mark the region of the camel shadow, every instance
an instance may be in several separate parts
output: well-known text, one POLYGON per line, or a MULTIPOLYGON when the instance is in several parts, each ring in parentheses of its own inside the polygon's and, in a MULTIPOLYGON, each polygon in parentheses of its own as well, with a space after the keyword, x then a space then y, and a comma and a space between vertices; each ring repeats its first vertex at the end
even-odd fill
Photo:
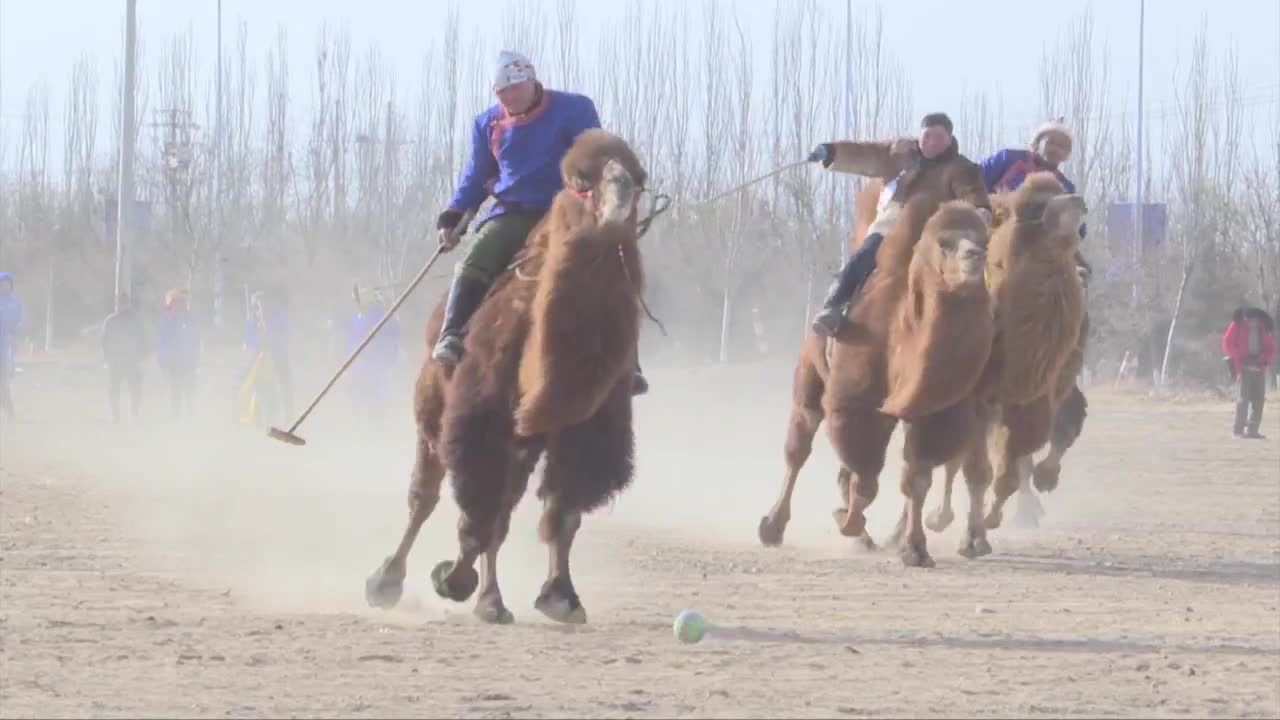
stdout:
POLYGON ((1255 585, 1280 587, 1280 562, 1218 561, 1174 561, 1178 565, 1171 565, 1168 558, 1144 558, 1119 561, 1053 557, 1011 553, 1003 553, 985 558, 981 562, 995 565, 1016 572, 1026 571, 1065 575, 1146 578, 1237 586, 1255 585))
POLYGON ((880 637, 853 635, 809 635, 787 630, 763 630, 738 626, 712 626, 708 631, 708 638, 719 641, 819 645, 843 645, 852 654, 863 654, 859 647, 877 646, 910 648, 1057 653, 1117 654, 1196 653, 1231 656, 1273 656, 1278 649, 1241 645, 1225 644, 1213 646, 1173 645, 1161 642, 1146 642, 1128 639, 1055 639, 1032 637, 1019 637, 996 633, 980 634, 976 637, 924 636, 880 637))

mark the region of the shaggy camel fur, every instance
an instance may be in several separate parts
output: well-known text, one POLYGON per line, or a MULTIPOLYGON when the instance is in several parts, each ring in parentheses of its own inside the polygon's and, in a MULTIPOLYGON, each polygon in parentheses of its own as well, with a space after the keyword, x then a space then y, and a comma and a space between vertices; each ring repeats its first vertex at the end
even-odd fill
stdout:
MULTIPOLYGON (((973 558, 991 553, 985 530, 1000 527, 1004 505, 1032 470, 1031 455, 1049 441, 1056 409, 1070 392, 1084 312, 1083 289, 1074 258, 1079 243, 1078 228, 1086 210, 1079 195, 1067 194, 1050 172, 1032 174, 1014 194, 994 196, 995 216, 989 251, 989 271, 996 316, 996 337, 989 364, 977 393, 982 429, 962 459, 948 463, 948 483, 962 467, 970 497, 968 524, 959 554, 973 558), (984 495, 994 476, 995 499, 984 521, 984 495)), ((928 526, 935 531, 945 529, 954 517, 946 503, 929 517, 928 526)))
MULTIPOLYGON (((992 341, 992 314, 983 278, 988 229, 972 205, 956 201, 940 204, 936 192, 912 198, 878 252, 878 263, 850 320, 829 345, 812 333, 806 340, 794 375, 793 402, 785 450, 787 471, 779 498, 758 529, 764 545, 780 545, 789 518, 791 499, 800 469, 810 454, 814 435, 824 418, 843 467, 839 478, 845 505, 833 513, 842 534, 869 542, 865 535, 865 510, 875 498, 890 436, 899 419, 906 421, 906 459, 901 489, 914 509, 909 520, 909 541, 902 546, 903 562, 912 566, 932 566, 925 545, 921 511, 933 468, 964 451, 976 419, 970 395, 985 368, 992 341)), ((870 186, 858 195, 860 209, 875 201, 876 189, 870 186)))
MULTIPOLYGON (((1049 450, 1035 466, 1031 478, 1023 476, 1020 481, 1015 523, 1022 527, 1037 527, 1044 511, 1032 487, 1041 492, 1050 492, 1057 489, 1063 458, 1082 433, 1088 406, 1086 397, 1074 381, 1080 371, 1088 325, 1087 311, 1082 324, 1081 340, 1072 357, 1079 358, 1079 362, 1068 361, 1061 374, 1064 378, 1070 377, 1073 381, 1054 412, 1049 442, 1049 450)), ((953 521, 952 498, 955 477, 960 469, 959 464, 949 464, 946 469, 943 497, 940 506, 931 513, 926 523, 930 529, 941 532, 953 521)))
MULTIPOLYGON (((1056 397, 1061 398, 1054 415, 1052 426, 1049 451, 1033 469, 1034 487, 1041 492, 1050 492, 1057 488, 1060 476, 1062 459, 1081 434, 1087 413, 1087 400, 1075 381, 1083 367, 1089 329, 1089 316, 1086 309, 1082 314, 1081 326, 1078 341, 1061 372, 1056 397)), ((1034 502, 1030 510, 1024 511, 1020 503, 1019 512, 1025 523, 1032 525, 1038 524, 1040 511, 1034 502)), ((1077 264, 1077 273, 1087 303, 1090 270, 1086 266, 1077 264)), ((1021 488, 1031 498, 1035 498, 1025 481, 1021 488)))
MULTIPOLYGON (((534 607, 559 622, 582 623, 587 619, 570 577, 570 550, 583 515, 605 504, 631 483, 634 467, 631 394, 633 361, 638 340, 641 263, 636 241, 636 203, 647 176, 627 143, 599 129, 581 133, 560 164, 564 185, 546 218, 534 229, 516 268, 499 279, 469 324, 463 360, 450 371, 435 362, 425 361, 416 385, 417 454, 410 485, 410 517, 398 548, 367 581, 366 596, 372 606, 393 607, 402 592, 408 555, 421 526, 437 505, 445 472, 450 473, 461 513, 458 525, 459 551, 456 561, 439 563, 430 575, 438 595, 456 601, 467 600, 481 584, 475 614, 489 623, 512 622, 499 590, 496 567, 497 554, 538 459, 545 453, 546 463, 538 496, 545 504, 538 532, 550 551, 549 573, 534 607), (473 566, 483 554, 483 583, 473 566)), ((428 348, 436 342, 443 319, 443 301, 427 326, 428 348)))

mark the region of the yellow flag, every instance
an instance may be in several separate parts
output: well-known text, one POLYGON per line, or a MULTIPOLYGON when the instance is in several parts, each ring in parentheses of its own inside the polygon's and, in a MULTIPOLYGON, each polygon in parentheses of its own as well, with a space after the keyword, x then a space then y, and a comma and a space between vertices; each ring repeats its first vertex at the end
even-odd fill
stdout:
POLYGON ((242 409, 240 420, 242 424, 250 425, 254 423, 258 409, 257 391, 259 380, 259 375, 263 373, 269 373, 268 363, 269 359, 265 352, 259 352, 247 376, 240 389, 239 398, 242 409))

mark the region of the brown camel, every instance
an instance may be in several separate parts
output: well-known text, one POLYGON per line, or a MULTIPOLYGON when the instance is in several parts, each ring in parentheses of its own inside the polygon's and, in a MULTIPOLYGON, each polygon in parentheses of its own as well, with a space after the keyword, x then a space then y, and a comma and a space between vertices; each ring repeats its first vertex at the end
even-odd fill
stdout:
MULTIPOLYGON (((1031 476, 1023 476, 1020 481, 1017 505, 1014 522, 1019 527, 1037 527, 1044 512, 1036 492, 1052 492, 1058 485, 1063 457, 1079 438, 1086 418, 1088 405, 1086 397, 1075 382, 1082 366, 1089 324, 1087 310, 1083 317, 1079 342, 1061 373, 1061 380, 1070 380, 1069 387, 1054 411, 1048 451, 1035 466, 1031 476)), ((959 464, 949 464, 946 470, 944 493, 940 506, 932 513, 926 523, 931 530, 942 531, 953 521, 952 496, 955 476, 960 470, 959 464)), ((1088 271, 1082 267, 1079 273, 1087 294, 1088 271)))
MULTIPOLYGON (((1083 424, 1087 414, 1087 400, 1075 381, 1083 367, 1089 329, 1089 318, 1087 310, 1083 313, 1078 341, 1060 375, 1059 391, 1056 396, 1062 399, 1057 406, 1053 420, 1049 452, 1037 463, 1033 472, 1035 489, 1044 492, 1050 492, 1058 486, 1062 458, 1073 445, 1083 430, 1083 424)), ((1088 285, 1091 272, 1087 265, 1078 260, 1077 272, 1086 301, 1088 294, 1088 285)))
MULTIPOLYGON (((1084 316, 1083 291, 1074 260, 1079 241, 1077 231, 1086 209, 1080 196, 1067 193, 1050 173, 1035 173, 1014 193, 993 197, 995 210, 988 265, 996 317, 996 336, 990 361, 976 394, 982 429, 963 458, 948 463, 948 483, 962 467, 970 496, 968 524, 959 554, 973 558, 992 552, 985 531, 1001 526, 1004 505, 1032 470, 1031 456, 1050 439, 1055 412, 1072 387, 1073 360, 1084 316), (984 520, 984 497, 994 475, 995 499, 984 520)), ((943 506, 929 516, 930 529, 944 530, 953 518, 946 492, 943 506)))
MULTIPOLYGON (((438 502, 444 475, 449 472, 460 511, 458 557, 437 565, 430 575, 437 594, 460 603, 481 587, 474 613, 486 622, 509 623, 513 617, 504 605, 497 579, 496 558, 537 461, 545 454, 546 462, 538 497, 545 503, 538 534, 549 545, 550 571, 534 606, 555 621, 585 623, 586 615, 570 577, 570 551, 583 514, 604 505, 631 482, 634 465, 631 398, 633 363, 638 340, 642 265, 637 245, 636 204, 647 176, 628 144, 600 129, 581 133, 560 164, 565 185, 544 220, 533 230, 521 259, 495 285, 470 322, 462 361, 450 372, 429 360, 422 367, 415 389, 417 452, 410 483, 409 520, 398 547, 366 582, 366 597, 372 606, 393 607, 401 595, 408 554, 421 527, 438 502), (483 583, 473 566, 483 554, 483 583)), ((427 326, 428 348, 436 342, 443 319, 443 301, 427 326)))
MULTIPOLYGON (((811 451, 813 438, 824 418, 842 466, 840 477, 844 506, 833 513, 842 534, 870 543, 865 534, 865 510, 875 498, 889 440, 898 420, 906 421, 905 464, 901 488, 911 507, 901 549, 903 562, 910 566, 932 566, 925 544, 921 512, 933 468, 964 451, 975 423, 971 393, 982 374, 991 348, 993 328, 989 297, 983 280, 988 229, 972 205, 958 201, 939 203, 937 191, 911 198, 877 253, 877 270, 872 274, 847 324, 829 343, 812 333, 807 337, 794 375, 793 404, 785 449, 787 471, 778 501, 760 524, 759 537, 766 546, 780 545, 790 515, 790 502, 800 470, 811 451)), ((860 211, 875 200, 876 188, 871 185, 858 194, 860 211)))

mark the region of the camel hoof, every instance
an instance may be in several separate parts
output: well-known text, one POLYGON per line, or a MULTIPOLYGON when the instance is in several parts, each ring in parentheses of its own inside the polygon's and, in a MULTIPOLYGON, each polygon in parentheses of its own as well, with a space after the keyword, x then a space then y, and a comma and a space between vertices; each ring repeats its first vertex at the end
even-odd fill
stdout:
POLYGON ((458 567, 451 561, 443 561, 435 566, 431 573, 431 578, 434 589, 440 597, 458 602, 466 601, 475 591, 479 582, 479 577, 474 568, 458 567))
POLYGON ((907 543, 901 552, 901 559, 905 567, 935 568, 935 563, 924 547, 907 543))
POLYGON ((762 544, 766 547, 778 547, 782 545, 785 531, 786 523, 770 515, 761 518, 758 528, 758 536, 762 544))
POLYGON ((1060 474, 1060 467, 1055 467, 1047 466, 1042 463, 1036 466, 1033 472, 1033 484, 1036 489, 1041 492, 1051 492, 1058 487, 1060 474))
POLYGON ((878 552, 880 548, 879 547, 868 533, 864 531, 857 539, 857 545, 863 552, 878 552))
POLYGON ((368 605, 375 608, 386 609, 394 608, 402 597, 405 575, 403 569, 397 574, 388 572, 393 558, 389 557, 366 580, 366 587, 365 594, 368 605))
POLYGON ((925 521, 925 525, 929 530, 940 533, 946 530, 954 520, 954 512, 949 508, 944 507, 936 509, 928 515, 925 521))
POLYGON ((484 595, 479 598, 472 613, 484 623, 495 625, 512 625, 515 620, 513 614, 506 608, 500 595, 494 594, 484 595))
POLYGON ((988 555, 992 553, 992 549, 989 543, 985 537, 971 537, 965 539, 961 544, 957 552, 961 556, 971 560, 988 555))
POLYGON ((586 613, 571 582, 565 579, 557 577, 547 581, 535 603, 535 608, 553 621, 567 624, 581 625, 587 622, 586 613))
POLYGON ((844 537, 856 538, 862 535, 865 531, 865 516, 859 513, 855 515, 850 513, 844 508, 838 508, 831 513, 840 532, 844 537))

